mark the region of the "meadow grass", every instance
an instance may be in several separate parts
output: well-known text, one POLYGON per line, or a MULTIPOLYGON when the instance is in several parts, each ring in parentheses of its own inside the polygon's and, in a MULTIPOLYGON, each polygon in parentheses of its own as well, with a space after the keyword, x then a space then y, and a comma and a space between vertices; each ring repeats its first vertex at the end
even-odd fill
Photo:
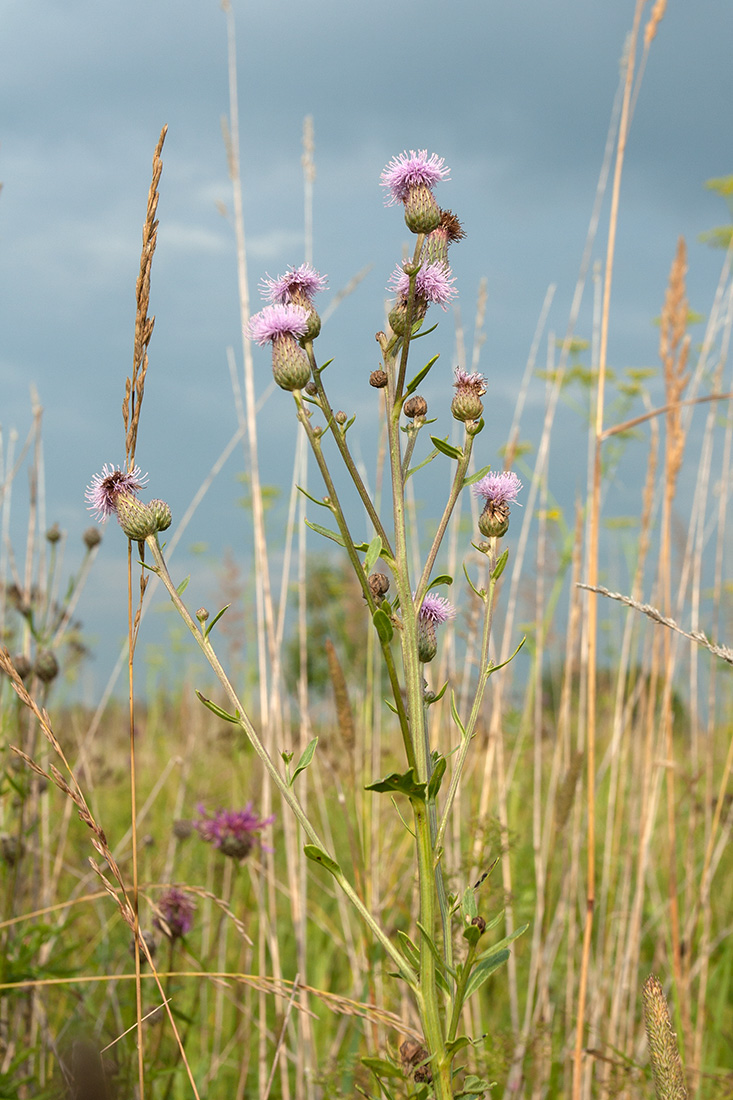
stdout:
MULTIPOLYGON (((475 496, 457 496, 440 554, 425 567, 427 539, 418 519, 419 473, 404 492, 406 547, 413 583, 437 570, 453 577, 461 614, 443 627, 436 659, 419 665, 437 699, 430 701, 430 747, 447 766, 438 804, 450 800, 435 850, 442 875, 431 872, 440 904, 478 906, 473 932, 455 920, 441 943, 434 920, 437 963, 424 970, 430 936, 416 928, 426 903, 424 865, 416 864, 410 799, 365 789, 381 777, 401 776, 399 689, 387 709, 391 670, 370 597, 339 560, 311 558, 305 540, 305 490, 320 497, 308 468, 306 436, 319 463, 322 450, 297 397, 300 423, 285 531, 268 530, 257 443, 257 406, 251 345, 244 341, 242 382, 232 370, 239 438, 246 438, 252 521, 256 661, 237 671, 238 695, 203 669, 197 683, 124 708, 108 697, 96 712, 53 705, 59 662, 80 648, 72 613, 98 545, 90 535, 83 569, 61 596, 58 530, 46 531, 32 491, 24 571, 3 551, 2 628, 15 657, 2 657, 2 977, 0 981, 0 1097, 251 1097, 442 1096, 437 1057, 410 974, 430 977, 440 994, 441 1028, 458 1063, 449 1094, 523 1096, 643 1096, 651 1091, 646 1034, 659 1096, 731 1095, 731 798, 730 650, 707 646, 729 626, 724 554, 732 426, 723 374, 732 314, 728 255, 700 349, 689 338, 685 242, 679 242, 660 302, 660 357, 665 406, 653 408, 644 372, 628 372, 614 384, 605 365, 615 230, 625 140, 643 68, 664 5, 656 4, 645 31, 639 68, 629 52, 566 336, 547 340, 545 425, 529 456, 521 442, 522 415, 547 316, 543 308, 505 447, 505 469, 523 461, 529 488, 523 512, 513 514, 506 564, 470 546, 479 519, 475 496), (558 403, 574 384, 589 402, 587 499, 566 519, 551 498, 550 456, 558 403), (620 587, 628 602, 608 601, 598 582, 621 537, 602 525, 602 499, 625 448, 646 431, 638 520, 620 587), (613 160, 612 210, 588 367, 573 329, 613 160), (229 852, 211 845, 213 812, 241 813, 252 803, 245 848, 229 852), (450 985, 480 940, 487 973, 476 994, 451 1012, 450 985), (693 413, 704 418, 692 500, 679 499, 693 413), (460 735, 489 652, 492 678, 463 749, 460 735), (323 843, 321 866, 303 853, 310 826, 323 843), (498 582, 486 621, 475 595, 498 582), (298 790, 297 820, 281 787, 298 790), (523 672, 510 660, 525 635, 523 672), (386 944, 399 944, 400 977, 386 944), (599 653, 604 627, 613 641, 599 653)), ((148 313, 164 133, 155 154, 137 293, 134 366, 125 391, 126 470, 133 470, 152 328, 148 313)), ((166 577, 155 533, 130 540, 130 697, 142 672, 136 647, 150 583, 166 577), (136 558, 145 543, 147 569, 137 577, 136 558)), ((229 9, 231 109, 226 137, 233 189, 243 329, 250 315, 240 183, 233 22, 229 9)), ((378 532, 391 441, 385 426, 369 507, 378 532)), ((485 299, 479 294, 472 353, 457 331, 457 361, 479 371, 485 299)), ((39 413, 24 453, 34 486, 42 480, 39 413)), ((21 460, 3 454, 4 531, 21 460)), ((190 617, 189 628, 217 672, 204 610, 190 617)), ((304 132, 306 211, 313 184, 313 132, 304 132)), ((235 593, 247 590, 230 565, 221 581, 235 593)))

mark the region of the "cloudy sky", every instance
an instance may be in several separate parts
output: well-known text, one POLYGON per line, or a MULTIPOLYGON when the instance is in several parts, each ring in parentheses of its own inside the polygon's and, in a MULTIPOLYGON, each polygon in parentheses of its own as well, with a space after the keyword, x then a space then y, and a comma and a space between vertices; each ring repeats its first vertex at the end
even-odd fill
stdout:
MULTIPOLYGON (((371 271, 323 329, 318 353, 336 360, 329 372, 334 404, 358 413, 359 446, 367 458, 377 429, 367 375, 377 365, 374 332, 382 326, 386 283, 408 236, 398 209, 385 209, 378 175, 401 150, 426 148, 443 156, 452 173, 437 198, 461 217, 469 235, 452 254, 469 348, 479 280, 487 279, 486 339, 480 360, 492 393, 481 461, 497 462, 547 287, 558 285, 546 330, 564 334, 598 178, 634 1, 528 0, 523 3, 350 0, 233 0, 237 39, 240 127, 250 291, 256 309, 261 274, 276 275, 304 258, 301 140, 304 116, 313 115, 315 131, 314 261, 335 293, 368 264, 371 271)), ((94 0, 0 0, 0 420, 5 448, 13 427, 24 437, 31 421, 29 387, 36 385, 43 406, 47 517, 68 533, 67 567, 78 564, 81 533, 89 523, 83 492, 93 472, 125 455, 120 408, 132 350, 135 282, 152 155, 162 124, 168 123, 152 289, 156 323, 138 452, 153 495, 165 497, 179 517, 236 427, 226 349, 242 355, 231 206, 220 118, 228 112, 226 19, 215 0, 130 0, 114 6, 94 0)), ((690 307, 708 315, 723 256, 696 241, 700 233, 729 219, 722 200, 703 188, 704 180, 730 173, 730 109, 733 102, 733 8, 728 0, 671 1, 650 54, 633 122, 622 189, 608 360, 619 370, 657 363, 657 316, 679 234, 688 241, 690 307)), ((78 613, 102 644, 92 673, 103 685, 124 629, 124 539, 110 527, 78 613)), ((228 544, 244 561, 251 540, 236 474, 245 466, 241 450, 226 465, 181 542, 180 568, 189 571, 191 544, 208 546, 209 560, 228 544)), ((261 413, 263 477, 267 483, 287 485, 294 434, 290 399, 278 392, 269 397, 261 413)), ((582 424, 571 416, 552 460, 552 491, 567 504, 584 484, 582 424)), ((430 349, 443 352, 443 377, 432 376, 430 399, 448 406, 455 323, 448 312, 430 349)), ((27 481, 21 474, 13 498, 14 552, 21 558, 27 481)), ((537 442, 544 388, 536 383, 522 436, 537 442)), ((259 394, 269 386, 268 355, 256 351, 259 394)), ((587 290, 577 334, 591 336, 591 294, 587 290)), ((594 255, 603 258, 608 200, 594 255)))

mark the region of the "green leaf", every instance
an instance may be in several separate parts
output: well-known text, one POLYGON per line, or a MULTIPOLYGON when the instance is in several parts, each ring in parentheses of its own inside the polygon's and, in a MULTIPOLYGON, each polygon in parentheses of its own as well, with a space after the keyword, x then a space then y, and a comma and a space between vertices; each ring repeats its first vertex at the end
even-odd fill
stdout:
POLYGON ((462 484, 462 488, 475 484, 490 472, 491 466, 487 465, 474 474, 464 478, 462 484))
POLYGON ((330 505, 324 502, 322 499, 320 500, 316 498, 308 492, 301 486, 297 486, 298 490, 305 496, 310 500, 317 505, 321 507, 330 508, 330 505))
POLYGON ((377 561, 381 557, 382 543, 381 537, 377 535, 370 543, 365 557, 364 566, 366 574, 369 575, 377 561))
MULTIPOLYGON (((490 948, 478 957, 478 962, 487 959, 500 950, 506 947, 527 931, 529 924, 525 923, 490 948)), ((490 927, 487 923, 487 928, 490 927)))
POLYGON ((492 1082, 485 1078, 480 1078, 469 1073, 464 1080, 462 1089, 454 1094, 455 1099, 475 1097, 483 1098, 487 1092, 495 1087, 496 1082, 492 1082))
POLYGON ((345 544, 340 534, 338 534, 317 524, 310 522, 306 517, 305 522, 307 526, 324 537, 329 539, 335 542, 339 545, 343 547, 345 544))
POLYGON ((182 580, 176 588, 176 591, 179 596, 182 596, 186 589, 190 581, 190 575, 182 580))
POLYGON ((387 644, 391 641, 394 632, 391 620, 387 614, 379 607, 373 615, 373 622, 381 643, 387 644))
POLYGON ((464 927, 462 934, 464 939, 468 942, 469 946, 474 947, 476 946, 482 934, 478 926, 473 924, 464 927))
POLYGON ((453 459, 460 459, 464 457, 462 449, 456 447, 436 436, 430 436, 431 440, 435 447, 442 453, 453 459))
POLYGON ((331 873, 335 875, 341 875, 341 869, 339 864, 320 848, 316 845, 312 844, 308 844, 304 846, 303 850, 306 857, 314 862, 319 864, 331 873))
POLYGON ((451 691, 451 714, 461 733, 463 739, 466 735, 466 730, 458 714, 455 699, 455 692, 451 691))
POLYGON ((435 355, 414 377, 407 386, 406 391, 406 395, 409 395, 413 393, 427 375, 439 357, 439 355, 435 355))
POLYGON ((464 1002, 480 988, 496 970, 506 962, 510 954, 508 948, 494 953, 489 957, 478 963, 472 972, 465 989, 464 1002))
POLYGON ((468 574, 466 567, 464 562, 463 569, 467 582, 472 590, 480 599, 485 600, 486 595, 483 589, 480 590, 475 587, 468 574))
POLYGON ((508 548, 499 557, 491 574, 491 579, 498 580, 504 570, 508 560, 508 548))
POLYGON ((444 974, 450 974, 455 980, 456 972, 445 961, 439 951, 434 941, 422 924, 418 920, 416 924, 429 949, 433 955, 437 964, 439 971, 444 974))
POLYGON ((440 700, 443 696, 447 688, 449 681, 446 681, 437 693, 435 693, 429 700, 426 696, 426 701, 427 705, 432 705, 440 700))
POLYGON ((234 717, 210 700, 203 696, 201 692, 196 689, 195 693, 204 706, 216 715, 224 720, 234 724, 240 724, 240 716, 237 710, 234 717))
POLYGON ((519 651, 524 645, 526 641, 526 636, 524 636, 513 652, 507 659, 507 660, 497 665, 490 664, 487 668, 487 674, 492 674, 510 663, 516 656, 519 651))
POLYGON ((292 787, 297 776, 307 768, 312 761, 318 741, 318 737, 314 737, 304 750, 289 782, 289 786, 292 787))
POLYGON ((471 1045, 471 1041, 466 1035, 458 1037, 454 1040, 446 1042, 445 1046, 446 1052, 449 1057, 453 1057, 459 1052, 467 1046, 471 1045))
POLYGON ((397 707, 390 700, 385 698, 384 702, 385 702, 388 707, 395 715, 399 714, 397 707))
POLYGON ((446 574, 442 574, 433 579, 428 586, 426 592, 439 585, 453 585, 453 577, 446 574))
POLYGON ((406 773, 393 773, 380 780, 366 786, 364 790, 372 790, 379 793, 402 793, 409 797, 424 799, 425 795, 426 784, 416 781, 414 769, 410 768, 406 773))
POLYGON ((412 341, 421 338, 430 334, 436 330, 438 326, 438 322, 437 322, 426 330, 418 332, 413 331, 411 338, 412 341))
POLYGON ((419 972, 420 958, 419 950, 408 935, 401 930, 397 929, 397 934, 404 956, 417 973, 419 972))
POLYGON ((204 637, 208 638, 211 631, 216 624, 224 614, 230 605, 231 604, 227 604, 220 610, 211 622, 211 623, 207 625, 205 630, 204 637))
POLYGON ((403 1080, 405 1076, 400 1069, 394 1066, 389 1062, 383 1059, 370 1057, 361 1057, 361 1062, 365 1067, 369 1069, 378 1077, 385 1077, 403 1080))
POLYGON ((430 778, 427 789, 429 798, 435 799, 437 797, 447 765, 446 759, 441 755, 435 762, 433 773, 430 778))
POLYGON ((333 357, 327 360, 317 369, 317 373, 320 374, 325 371, 330 364, 334 361, 333 357))
POLYGON ((470 922, 478 913, 475 896, 475 888, 468 886, 464 892, 461 904, 461 912, 465 919, 470 922))
POLYGON ((425 460, 416 466, 410 468, 405 475, 405 483, 415 473, 431 462, 437 455, 437 450, 432 450, 425 460))

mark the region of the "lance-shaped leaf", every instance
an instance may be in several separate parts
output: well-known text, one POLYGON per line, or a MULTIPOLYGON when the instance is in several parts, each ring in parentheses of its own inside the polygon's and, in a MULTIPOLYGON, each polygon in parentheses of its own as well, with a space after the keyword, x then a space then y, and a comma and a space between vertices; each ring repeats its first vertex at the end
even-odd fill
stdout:
POLYGON ((366 574, 369 575, 380 556, 382 551, 382 542, 381 537, 377 535, 369 544, 365 557, 364 566, 366 574))
POLYGON ((312 844, 308 844, 304 846, 303 850, 306 857, 314 862, 319 864, 331 873, 335 875, 341 874, 341 869, 338 863, 329 856, 329 855, 316 845, 312 844))
POLYGON ((239 724, 240 719, 239 711, 236 711, 234 716, 224 710, 212 701, 203 696, 201 692, 196 689, 195 693, 204 706, 216 715, 224 720, 234 724, 239 724))
POLYGON ((381 793, 401 793, 411 798, 418 798, 424 800, 425 796, 426 784, 416 780, 414 769, 410 768, 406 773, 393 773, 380 780, 366 786, 365 789, 381 793))
POLYGON ((406 390, 406 395, 412 394, 417 388, 430 371, 432 367, 438 359, 440 355, 435 355, 415 376, 408 384, 406 390))
POLYGON ((289 782, 289 786, 292 787, 298 775, 306 769, 310 764, 313 758, 318 741, 316 736, 308 745, 302 754, 298 763, 289 782))
POLYGON ((464 453, 461 449, 450 444, 446 441, 436 436, 430 436, 431 440, 433 444, 440 452, 453 459, 460 459, 464 457, 464 453))
POLYGON ((342 547, 346 545, 340 534, 339 534, 312 522, 306 518, 305 522, 307 526, 324 537, 333 541, 342 547))
POLYGON ((204 635, 205 638, 208 638, 213 628, 216 624, 221 618, 224 614, 230 605, 228 604, 223 607, 206 627, 204 635))
POLYGON ((434 763, 434 769, 428 784, 428 797, 432 799, 436 798, 439 791, 446 770, 447 764, 445 757, 439 756, 434 763))
POLYGON ((462 482, 462 488, 475 484, 490 472, 491 466, 487 465, 474 474, 465 477, 462 482))

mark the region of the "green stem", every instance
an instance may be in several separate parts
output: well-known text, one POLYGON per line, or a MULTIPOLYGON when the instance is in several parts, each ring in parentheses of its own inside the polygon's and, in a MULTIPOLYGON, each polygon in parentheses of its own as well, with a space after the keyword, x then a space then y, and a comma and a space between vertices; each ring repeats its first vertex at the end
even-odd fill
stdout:
POLYGON ((465 991, 472 971, 478 944, 469 944, 466 960, 461 968, 455 992, 451 1017, 447 1037, 447 1042, 452 1042, 455 1038, 465 997, 465 991))
MULTIPOLYGON (((151 535, 145 540, 153 555, 156 564, 154 571, 161 579, 179 613, 220 682, 237 715, 237 720, 281 795, 295 816, 309 840, 324 852, 327 850, 292 789, 288 785, 264 746, 225 672, 206 634, 192 618, 171 579, 156 535, 151 535)), ((331 873, 356 910, 394 963, 409 986, 415 990, 415 974, 359 897, 339 867, 335 866, 331 873)))
MULTIPOLYGON (((402 343, 399 372, 395 392, 397 402, 401 399, 405 378, 410 343, 412 336, 412 321, 414 310, 417 272, 410 277, 407 303, 406 322, 406 329, 402 343)), ((413 266, 419 264, 420 256, 425 238, 425 234, 419 233, 417 237, 412 262, 413 266)))
POLYGON ((427 557, 416 593, 416 606, 421 606, 429 581, 436 557, 453 511, 459 497, 470 461, 474 436, 466 433, 463 453, 458 461, 449 497, 439 524, 429 553, 427 557))

